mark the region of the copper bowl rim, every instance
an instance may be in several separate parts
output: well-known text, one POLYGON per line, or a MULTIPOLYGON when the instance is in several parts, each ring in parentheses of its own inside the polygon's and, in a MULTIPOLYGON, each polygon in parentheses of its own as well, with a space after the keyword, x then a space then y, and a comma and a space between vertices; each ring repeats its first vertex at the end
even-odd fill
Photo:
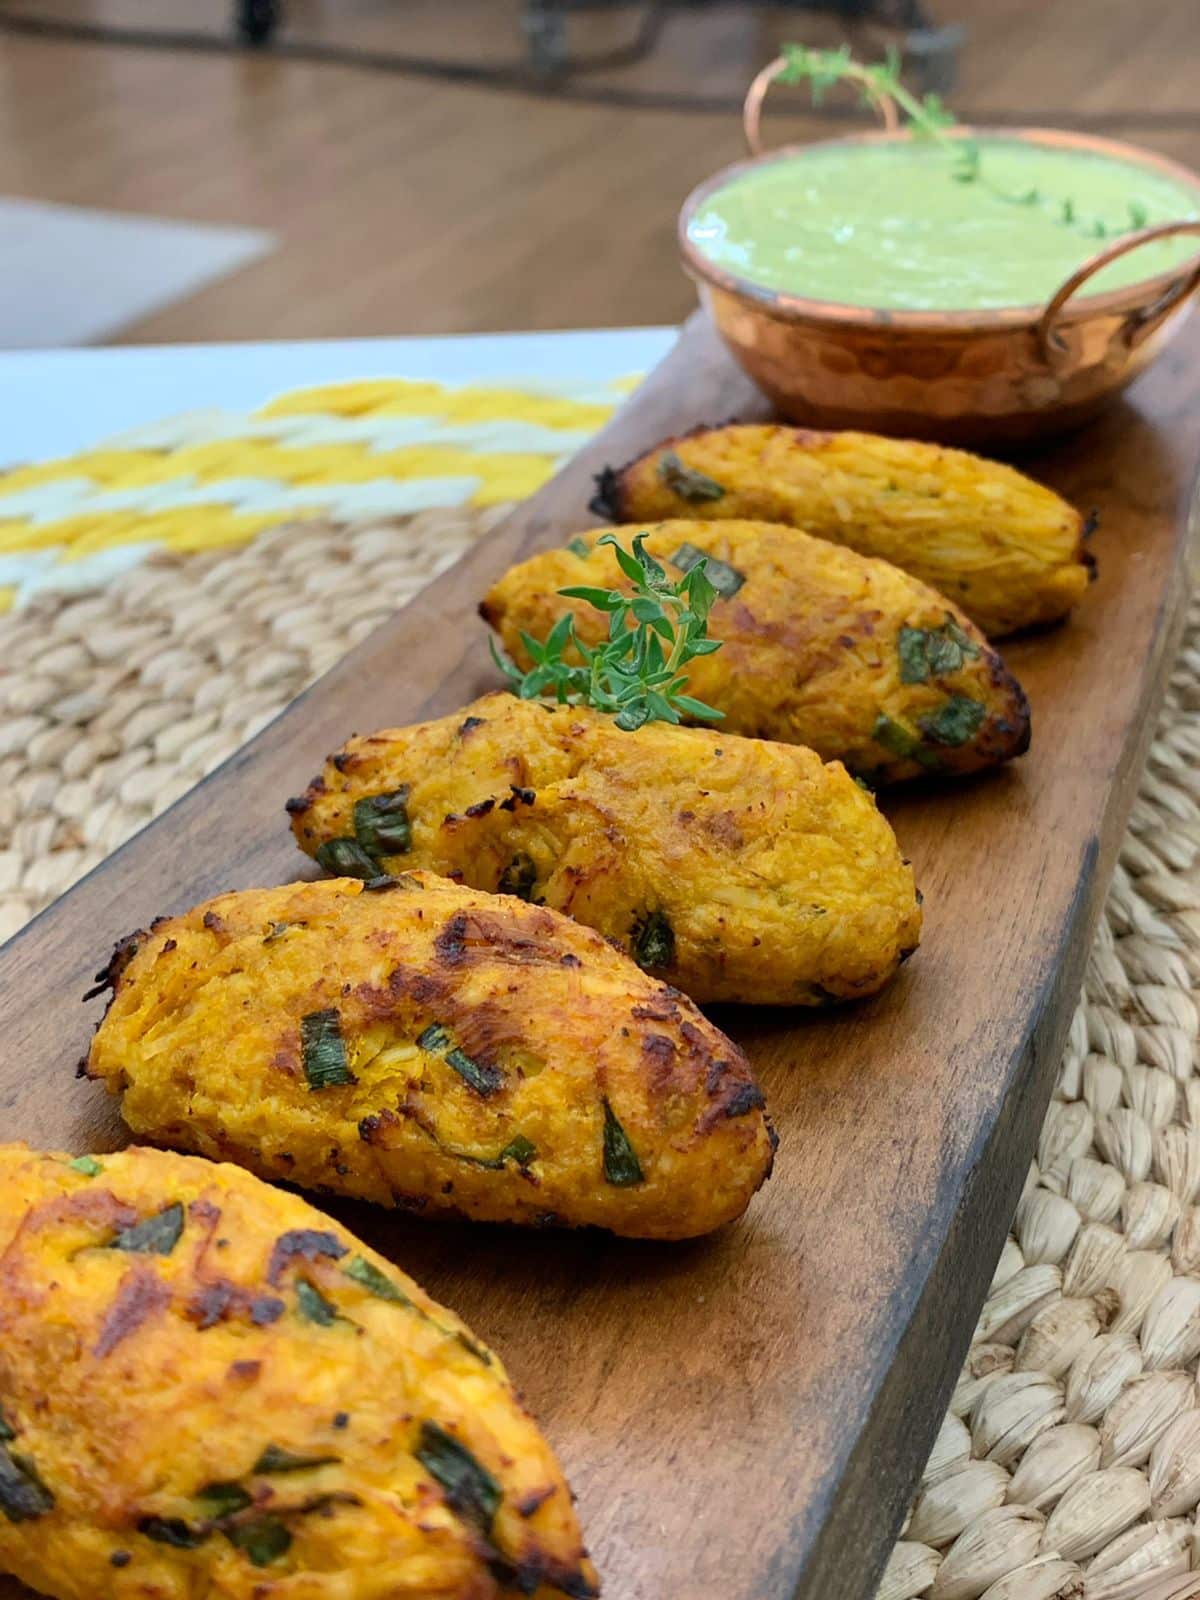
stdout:
MULTIPOLYGON (((699 251, 688 236, 688 227, 698 207, 713 193, 746 171, 822 148, 861 144, 892 143, 912 139, 908 131, 873 130, 847 136, 791 145, 729 164, 693 189, 681 207, 677 229, 680 252, 690 276, 734 296, 753 302, 762 313, 783 321, 809 322, 919 333, 957 331, 966 334, 1036 327, 1052 297, 1033 305, 993 309, 932 311, 892 310, 807 298, 764 287, 716 265, 699 251)), ((1179 162, 1124 141, 1058 129, 1029 126, 1002 128, 979 126, 948 129, 954 136, 996 138, 1091 151, 1155 170, 1194 190, 1200 207, 1200 174, 1179 162)), ((1058 313, 1062 321, 1075 323, 1095 315, 1126 312, 1155 301, 1187 275, 1200 273, 1200 249, 1175 267, 1118 289, 1096 294, 1079 293, 1058 313)))

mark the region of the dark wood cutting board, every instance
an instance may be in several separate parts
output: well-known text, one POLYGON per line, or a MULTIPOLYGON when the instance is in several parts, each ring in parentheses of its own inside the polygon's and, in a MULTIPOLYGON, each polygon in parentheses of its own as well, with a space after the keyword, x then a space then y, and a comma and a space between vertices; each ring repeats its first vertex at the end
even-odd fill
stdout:
MULTIPOLYGON (((1026 462, 1032 472, 1099 517, 1099 579, 1068 626, 1011 645, 1006 653, 1033 701, 1033 751, 1005 772, 887 802, 927 900, 923 947, 882 997, 832 1015, 723 1009, 718 1018, 752 1053, 782 1137, 776 1172, 743 1221, 708 1240, 673 1246, 420 1222, 345 1203, 330 1207, 467 1318, 502 1353, 563 1460, 609 1600, 867 1600, 942 1414, 1029 1162, 1181 621, 1186 591, 1186 512, 1200 421, 1200 320, 1102 422, 1026 462)), ((112 1147, 122 1136, 111 1102, 72 1074, 100 1008, 79 999, 118 935, 222 889, 276 883, 311 871, 292 844, 281 807, 347 734, 448 712, 495 683, 475 603, 506 565, 587 526, 592 473, 698 421, 763 415, 762 404, 700 318, 612 424, 547 486, 209 778, 0 950, 0 1135, 75 1151, 112 1147)), ((0 1600, 25 1593, 0 1579, 0 1600)))

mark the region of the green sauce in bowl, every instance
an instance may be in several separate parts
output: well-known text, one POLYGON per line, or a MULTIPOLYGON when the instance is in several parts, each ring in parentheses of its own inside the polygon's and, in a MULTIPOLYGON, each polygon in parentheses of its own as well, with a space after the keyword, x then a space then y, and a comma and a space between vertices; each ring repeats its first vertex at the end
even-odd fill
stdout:
MULTIPOLYGON (((896 311, 988 310, 1041 304, 1087 258, 1136 226, 1200 218, 1200 179, 1194 188, 1154 168, 1090 151, 988 135, 979 137, 982 179, 960 182, 943 150, 919 141, 822 144, 750 166, 710 193, 692 214, 686 232, 692 247, 714 265, 756 286, 810 299, 896 311)), ((1110 264, 1086 284, 1087 296, 1116 290, 1178 267, 1200 251, 1200 238, 1186 236, 1147 245, 1110 264)))

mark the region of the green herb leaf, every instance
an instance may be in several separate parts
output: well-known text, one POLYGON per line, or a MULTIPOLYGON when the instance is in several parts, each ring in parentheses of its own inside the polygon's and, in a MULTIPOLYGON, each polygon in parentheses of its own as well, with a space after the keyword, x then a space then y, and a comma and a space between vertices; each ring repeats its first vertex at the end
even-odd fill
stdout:
POLYGON ((297 1310, 303 1320, 322 1326, 328 1326, 338 1319, 338 1313, 335 1307, 312 1285, 305 1279, 301 1278, 296 1281, 297 1310))
POLYGON ((328 872, 336 876, 345 876, 372 879, 379 875, 379 865, 354 838, 342 837, 324 841, 317 849, 314 859, 328 872))
POLYGON ((337 1464, 342 1459, 336 1455, 304 1455, 292 1453, 270 1442, 251 1469, 254 1474, 267 1475, 288 1473, 312 1469, 329 1464, 337 1464))
POLYGON ((722 597, 728 599, 738 592, 746 580, 744 575, 736 568, 701 551, 689 542, 685 542, 670 559, 673 565, 687 574, 704 562, 703 573, 716 592, 722 597))
POLYGON ((591 554, 590 549, 585 540, 580 537, 574 537, 569 542, 567 548, 571 552, 582 559, 586 559, 591 554))
POLYGON ((644 1175, 637 1156, 622 1126, 613 1112, 609 1102, 606 1097, 602 1102, 604 1113, 603 1144, 603 1167, 605 1179, 609 1184, 620 1187, 634 1186, 644 1181, 644 1175))
POLYGON ((464 1445, 433 1421, 422 1422, 415 1456, 442 1488, 448 1505, 466 1520, 488 1533, 502 1500, 502 1492, 498 1482, 464 1445))
POLYGON ((451 1147, 434 1139, 444 1153, 454 1158, 491 1171, 502 1171, 511 1158, 523 1171, 536 1156, 536 1147, 526 1137, 518 1135, 494 1157, 486 1157, 451 1147))
MULTIPOLYGON (((565 598, 577 598, 599 610, 611 613, 623 611, 625 604, 623 597, 616 591, 609 591, 593 586, 568 586, 557 592, 565 598)), ((544 662, 550 643, 549 637, 546 644, 538 647, 544 662)))
POLYGON ((975 735, 986 716, 986 707, 981 703, 967 696, 951 696, 936 712, 919 718, 919 725, 926 734, 938 743, 946 746, 955 747, 965 744, 975 735))
POLYGON ((633 955, 639 966, 647 970, 669 967, 674 960, 675 942, 673 930, 669 921, 661 910, 654 910, 633 931, 633 955))
POLYGON ((615 725, 623 731, 635 731, 653 719, 653 713, 647 700, 635 706, 629 706, 617 713, 614 719, 615 725))
POLYGON ((446 1052, 444 1060, 479 1095, 486 1098, 499 1090, 503 1084, 503 1075, 496 1066, 477 1062, 460 1048, 454 1047, 446 1052))
POLYGON ((103 1166, 98 1160, 89 1155, 84 1155, 70 1161, 67 1165, 72 1170, 90 1178, 100 1175, 103 1171, 103 1166))
POLYGON ((6 1446, 0 1445, 0 1511, 10 1523, 16 1524, 34 1520, 50 1512, 54 1506, 54 1497, 41 1479, 32 1461, 26 1456, 12 1452, 6 1446))
POLYGON ((472 1342, 461 1330, 453 1332, 437 1321, 430 1313, 414 1303, 410 1297, 382 1271, 364 1257, 356 1255, 343 1270, 346 1277, 358 1284, 375 1297, 410 1310, 432 1326, 445 1338, 453 1339, 486 1365, 491 1365, 491 1356, 472 1342))
POLYGON ((573 620, 568 613, 557 619, 543 645, 544 659, 549 660, 560 656, 572 638, 573 628, 573 620))
POLYGON ((212 1521, 240 1512, 253 1504, 253 1498, 241 1484, 230 1481, 215 1481, 197 1491, 195 1498, 201 1503, 205 1516, 212 1521))
POLYGON ((507 1160, 511 1159, 521 1168, 526 1168, 537 1156, 536 1146, 529 1140, 523 1136, 518 1135, 506 1145, 497 1158, 498 1162, 502 1164, 507 1160))
POLYGON ((604 534, 598 542, 598 548, 607 545, 613 549, 618 566, 626 578, 636 586, 653 583, 653 576, 648 558, 644 557, 638 546, 638 539, 645 537, 640 535, 635 538, 633 551, 626 551, 614 535, 604 534))
MULTIPOLYGON (((680 693, 688 678, 681 670, 690 659, 720 649, 721 641, 706 638, 707 615, 718 593, 706 574, 710 560, 701 554, 678 582, 669 581, 664 567, 645 551, 646 534, 637 534, 629 551, 611 534, 604 534, 596 546, 612 545, 619 568, 632 585, 632 593, 589 586, 566 587, 558 592, 565 598, 581 600, 609 617, 607 641, 591 647, 579 638, 572 613, 564 613, 541 643, 523 632, 520 637, 534 667, 522 673, 489 639, 492 656, 518 696, 526 700, 549 694, 561 704, 586 704, 612 716, 620 729, 631 731, 654 719, 678 722, 680 693)), ((687 714, 710 719, 722 714, 698 700, 691 700, 687 714)), ((725 589, 735 593, 743 578, 731 568, 723 567, 725 589)))
POLYGON ((161 1212, 118 1233, 108 1248, 125 1252, 170 1255, 181 1236, 184 1225, 184 1213, 182 1204, 177 1202, 167 1207, 161 1212))
POLYGON ((903 759, 908 759, 927 769, 936 770, 940 764, 936 756, 923 748, 918 736, 882 711, 877 717, 872 732, 873 739, 885 749, 903 759))
POLYGON ((501 873, 497 886, 497 892, 513 895, 525 901, 530 901, 537 881, 536 867, 531 857, 524 853, 517 853, 501 873))
POLYGON ((873 739, 895 755, 903 757, 915 757, 920 749, 919 739, 901 724, 882 711, 877 717, 872 733, 873 739))
POLYGON ((379 1269, 362 1256, 355 1256, 343 1270, 346 1276, 366 1289, 377 1298, 407 1307, 414 1307, 411 1299, 379 1269))
POLYGON ((150 1515, 141 1518, 138 1524, 138 1531, 151 1540, 179 1549, 194 1549, 205 1543, 210 1536, 210 1531, 205 1528, 194 1528, 181 1518, 150 1515))
POLYGON ((946 623, 939 628, 925 629, 902 626, 898 633, 897 648, 900 661, 900 678, 903 683, 918 683, 960 671, 968 658, 977 658, 981 651, 952 618, 948 617, 946 623))
POLYGON ((384 856, 406 853, 411 848, 411 826, 407 808, 410 787, 406 785, 395 791, 361 798, 355 802, 353 812, 355 839, 366 854, 377 861, 384 856))
POLYGON ((418 1047, 435 1054, 441 1055, 448 1065, 456 1072, 480 1095, 486 1097, 496 1092, 503 1085, 503 1075, 497 1067, 476 1061, 460 1048, 453 1044, 453 1035, 443 1024, 435 1022, 425 1029, 416 1041, 418 1047))
POLYGON ((352 1084, 357 1081, 349 1068, 337 1010, 329 1009, 305 1015, 301 1020, 300 1031, 304 1070, 310 1090, 317 1091, 331 1087, 352 1084))
POLYGON ((491 1354, 485 1349, 477 1344, 462 1331, 458 1331, 453 1336, 456 1342, 472 1356, 486 1366, 490 1366, 494 1363, 491 1354))
POLYGON ((713 720, 723 718, 724 713, 693 697, 677 693, 673 698, 674 707, 685 715, 698 720, 708 719, 713 720))
POLYGON ((905 683, 917 683, 927 681, 931 671, 928 656, 928 632, 903 625, 898 633, 897 648, 900 664, 900 680, 905 683))
POLYGON ((449 1047, 452 1041, 452 1036, 449 1030, 442 1024, 438 1022, 433 1022, 415 1039, 418 1047, 429 1052, 441 1054, 449 1047))
MULTIPOLYGON (((718 592, 715 582, 710 581, 709 572, 712 558, 704 556, 684 575, 683 588, 691 608, 692 615, 682 617, 681 621, 687 632, 696 637, 702 634, 718 592)), ((739 588, 742 581, 741 574, 729 567, 728 571, 737 578, 739 588)), ((736 592, 727 581, 725 593, 736 592)))
POLYGON ((636 585, 647 582, 652 590, 661 590, 668 584, 664 568, 645 550, 646 532, 634 536, 632 552, 625 552, 616 533, 604 533, 597 542, 597 547, 610 546, 626 574, 636 585))
POLYGON ((234 1525, 224 1530, 226 1537, 232 1545, 246 1555, 253 1566, 260 1568, 266 1567, 284 1555, 290 1548, 293 1541, 291 1533, 279 1519, 269 1516, 234 1525))
POLYGON ((714 479, 684 463, 674 451, 666 451, 660 458, 657 469, 659 480, 665 487, 690 504, 697 504, 719 500, 725 496, 725 488, 714 479))

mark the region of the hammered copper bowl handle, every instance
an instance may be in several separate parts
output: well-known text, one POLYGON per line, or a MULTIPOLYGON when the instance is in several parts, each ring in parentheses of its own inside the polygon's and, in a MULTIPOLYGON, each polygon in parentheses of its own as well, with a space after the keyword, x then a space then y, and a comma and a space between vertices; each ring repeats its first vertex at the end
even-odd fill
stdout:
MULTIPOLYGON (((772 61, 756 75, 746 94, 743 110, 743 124, 747 145, 752 154, 756 156, 763 154, 760 132, 761 115, 764 101, 769 88, 787 68, 787 59, 781 56, 772 61)), ((876 86, 869 76, 864 74, 860 77, 848 67, 845 75, 855 77, 880 115, 887 133, 896 133, 901 125, 894 100, 876 86)))
MULTIPOLYGON (((1047 304, 1037 324, 1036 337, 1042 358, 1051 366, 1068 353, 1068 347, 1055 325, 1064 306, 1087 280, 1110 263, 1149 242, 1185 234, 1200 235, 1200 221, 1179 221, 1150 226, 1128 234, 1090 257, 1064 281, 1047 304)), ((1181 275, 1151 306, 1131 311, 1122 330, 1127 348, 1134 349, 1149 336, 1171 310, 1200 286, 1200 265, 1181 275)))

